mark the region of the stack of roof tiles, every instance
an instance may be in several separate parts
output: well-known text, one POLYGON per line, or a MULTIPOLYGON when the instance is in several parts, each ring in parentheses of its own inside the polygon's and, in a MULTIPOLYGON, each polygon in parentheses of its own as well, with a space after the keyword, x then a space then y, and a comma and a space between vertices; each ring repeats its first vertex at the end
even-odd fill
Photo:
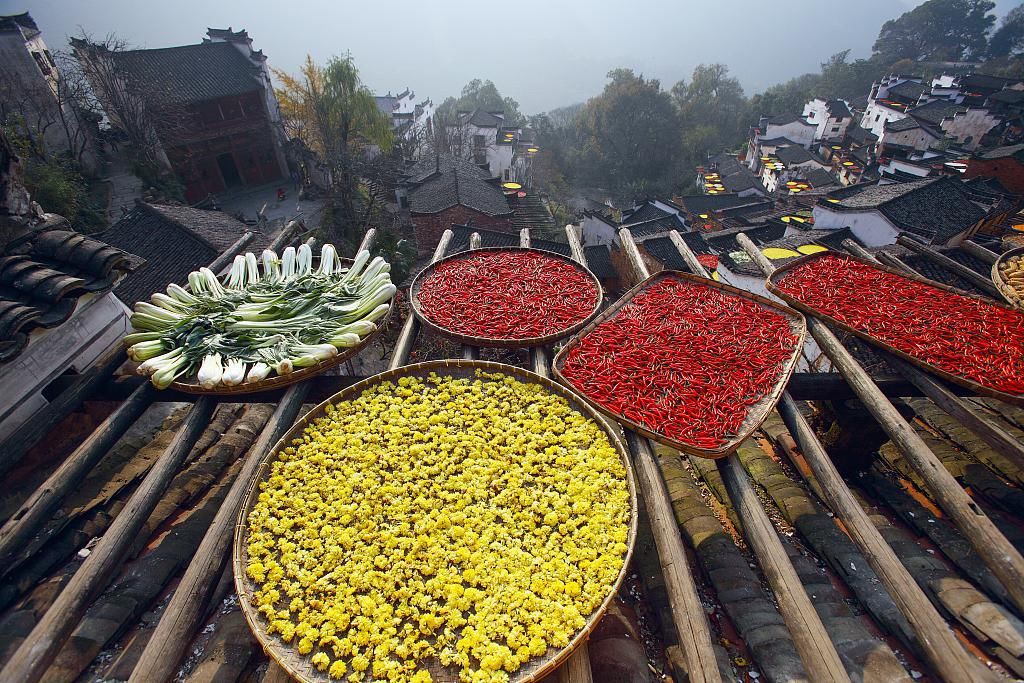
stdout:
POLYGON ((64 219, 46 223, 41 229, 29 232, 11 241, 0 259, 0 363, 12 360, 27 346, 30 334, 34 329, 57 327, 69 319, 84 296, 104 294, 114 288, 120 279, 140 265, 141 260, 101 241, 72 231, 64 219))

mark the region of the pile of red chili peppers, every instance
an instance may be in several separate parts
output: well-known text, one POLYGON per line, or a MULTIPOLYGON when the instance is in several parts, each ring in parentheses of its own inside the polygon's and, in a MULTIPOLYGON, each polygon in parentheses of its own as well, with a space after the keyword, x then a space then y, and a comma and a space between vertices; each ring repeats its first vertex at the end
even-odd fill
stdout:
POLYGON ((560 259, 529 251, 486 251, 439 264, 422 283, 418 292, 419 309, 427 319, 439 327, 461 335, 507 341, 516 341, 558 334, 586 320, 594 311, 599 296, 598 285, 583 269, 560 259))
POLYGON ((793 357, 798 340, 786 318, 771 309, 711 287, 669 276, 642 290, 612 317, 584 336, 568 353, 561 374, 581 393, 610 412, 626 418, 676 442, 707 450, 720 448, 736 435, 751 407, 772 391, 786 361, 793 357))
POLYGON ((830 254, 811 260, 784 274, 776 286, 785 294, 887 345, 951 374, 969 379, 987 387, 1012 394, 1024 394, 1024 314, 968 297, 959 295, 846 258, 830 254))

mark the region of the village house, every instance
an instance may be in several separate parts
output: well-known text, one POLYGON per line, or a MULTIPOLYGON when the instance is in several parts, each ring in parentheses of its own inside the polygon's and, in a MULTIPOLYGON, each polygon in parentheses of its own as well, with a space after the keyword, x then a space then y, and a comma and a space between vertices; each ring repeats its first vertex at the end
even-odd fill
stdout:
MULTIPOLYGON (((154 113, 153 123, 167 163, 185 187, 185 199, 191 203, 232 188, 265 184, 289 175, 284 150, 285 136, 265 54, 252 48, 252 40, 244 30, 238 32, 229 29, 209 29, 203 43, 167 48, 108 52, 101 47, 79 41, 73 41, 77 54, 88 63, 112 60, 113 69, 122 77, 131 93, 141 93, 154 113)), ((105 84, 102 79, 93 82, 113 124, 117 126, 117 112, 107 105, 109 98, 102 90, 105 84)))
POLYGON ((784 114, 772 117, 762 116, 757 125, 750 129, 746 155, 747 165, 756 174, 760 174, 759 160, 774 148, 783 145, 799 145, 809 150, 813 146, 818 126, 795 114, 784 114))
POLYGON ((922 100, 930 97, 930 88, 922 83, 919 76, 891 75, 886 78, 873 84, 868 99, 868 103, 860 122, 860 126, 868 130, 878 138, 882 137, 886 123, 902 119, 907 116, 907 110, 917 106, 922 100))
POLYGON ((91 169, 97 161, 92 146, 93 136, 61 86, 60 75, 54 58, 43 39, 42 32, 28 12, 17 15, 0 16, 0 93, 0 122, 12 116, 22 119, 31 135, 41 137, 42 144, 49 150, 55 152, 68 152, 73 150, 80 161, 91 169))
POLYGON ((407 88, 398 94, 392 96, 390 92, 385 95, 375 97, 378 109, 390 119, 392 128, 396 136, 407 139, 412 139, 419 135, 430 136, 433 132, 433 118, 436 108, 432 100, 428 98, 416 103, 416 93, 407 88))
POLYGON ((459 112, 455 123, 448 126, 447 132, 451 149, 460 156, 472 159, 475 164, 487 166, 493 176, 499 177, 504 181, 514 181, 528 186, 532 157, 538 150, 530 132, 518 126, 508 123, 502 111, 476 110, 459 112))
POLYGON ((909 182, 848 187, 829 194, 818 201, 813 210, 814 224, 816 229, 840 229, 849 227, 858 240, 867 246, 881 246, 895 243, 897 237, 904 233, 909 233, 932 244, 945 245, 967 234, 985 218, 986 211, 973 201, 968 190, 960 180, 947 176, 909 182))
POLYGON ((420 254, 427 254, 435 247, 442 233, 453 224, 473 224, 499 231, 513 232, 512 218, 513 212, 501 187, 501 181, 482 166, 449 154, 439 154, 431 158, 423 159, 407 169, 396 193, 400 206, 408 208, 414 229, 417 248, 420 254))
POLYGON ((53 397, 49 387, 60 377, 82 373, 117 344, 129 328, 127 307, 111 292, 125 276, 142 265, 142 260, 95 238, 78 234, 63 216, 40 212, 23 185, 20 162, 4 133, 0 129, 0 442, 8 437, 49 405, 53 397))
POLYGON ((767 193, 758 176, 732 154, 722 153, 710 158, 707 166, 698 168, 698 184, 701 189, 711 195, 726 193, 735 194, 746 197, 753 196, 765 196, 767 193))
POLYGON ((853 122, 853 116, 847 103, 838 99, 828 100, 821 98, 815 98, 806 104, 803 111, 803 118, 809 123, 816 125, 817 129, 814 135, 814 141, 831 140, 840 140, 844 137, 846 130, 853 122))
MULTIPOLYGON (((773 194, 787 189, 787 183, 791 183, 788 187, 795 188, 797 192, 811 187, 800 187, 806 180, 811 170, 828 174, 830 167, 822 158, 801 146, 791 144, 774 147, 758 160, 761 170, 761 181, 766 190, 773 194)), ((816 179, 819 185, 828 184, 818 172, 816 179)))

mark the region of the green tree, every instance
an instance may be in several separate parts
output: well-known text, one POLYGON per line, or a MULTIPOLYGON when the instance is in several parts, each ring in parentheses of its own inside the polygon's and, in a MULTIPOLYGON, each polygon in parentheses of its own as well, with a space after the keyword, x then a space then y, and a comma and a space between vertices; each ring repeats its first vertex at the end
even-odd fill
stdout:
POLYGON ((440 121, 451 122, 458 111, 470 111, 478 108, 487 111, 503 111, 507 122, 513 125, 521 124, 524 120, 519 108, 518 102, 510 97, 503 97, 492 80, 473 79, 464 86, 459 98, 449 97, 445 99, 437 109, 437 116, 440 121))
POLYGON ((771 87, 762 93, 754 95, 750 100, 751 122, 755 122, 760 115, 777 115, 785 113, 801 113, 805 104, 812 99, 821 79, 820 74, 804 74, 788 81, 771 87))
POLYGON ((679 112, 681 131, 681 160, 683 169, 687 170, 702 163, 708 154, 735 148, 745 139, 748 125, 748 104, 742 87, 737 79, 729 75, 729 68, 722 64, 701 64, 694 69, 689 82, 679 81, 672 89, 672 98, 679 112))
POLYGON ((860 59, 849 61, 850 50, 847 49, 831 56, 828 61, 821 64, 821 77, 812 89, 813 96, 825 99, 854 99, 866 94, 873 83, 885 69, 874 59, 860 59))
POLYGON ((1003 18, 999 27, 993 34, 989 43, 989 52, 990 56, 998 58, 1017 54, 1024 51, 1024 3, 1013 9, 1003 18))
POLYGON ((990 0, 929 0, 912 10, 884 24, 874 45, 874 51, 884 61, 891 63, 901 59, 910 59, 918 61, 959 61, 976 58, 984 54, 987 48, 987 34, 996 20, 990 13, 996 4, 990 0))
POLYGON ((276 91, 286 129, 291 136, 300 138, 308 147, 317 153, 330 170, 332 184, 327 215, 334 219, 328 229, 332 240, 356 243, 361 225, 357 212, 360 184, 366 174, 378 165, 367 162, 369 147, 374 146, 386 152, 392 145, 391 121, 378 110, 372 92, 362 84, 358 71, 350 55, 340 58, 334 58, 324 67, 317 66, 308 55, 298 77, 276 70, 275 75, 282 85, 276 91))
POLYGON ((629 69, 616 69, 607 74, 610 80, 601 94, 587 102, 580 114, 578 125, 581 170, 586 180, 606 185, 619 192, 668 192, 672 186, 681 148, 679 117, 670 94, 662 90, 658 80, 645 78, 629 69))

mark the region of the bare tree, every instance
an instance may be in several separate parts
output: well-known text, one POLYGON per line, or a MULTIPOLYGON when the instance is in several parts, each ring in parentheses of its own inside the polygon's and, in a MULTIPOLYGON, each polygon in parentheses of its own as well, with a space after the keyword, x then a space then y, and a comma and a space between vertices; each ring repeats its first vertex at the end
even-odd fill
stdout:
POLYGON ((98 104, 106 114, 111 126, 122 132, 141 159, 168 171, 171 167, 163 142, 170 142, 182 136, 188 128, 190 114, 184 106, 176 104, 159 89, 163 86, 157 82, 138 82, 123 65, 121 54, 128 50, 127 42, 110 33, 104 39, 97 41, 83 31, 82 35, 71 40, 75 56, 98 104))

